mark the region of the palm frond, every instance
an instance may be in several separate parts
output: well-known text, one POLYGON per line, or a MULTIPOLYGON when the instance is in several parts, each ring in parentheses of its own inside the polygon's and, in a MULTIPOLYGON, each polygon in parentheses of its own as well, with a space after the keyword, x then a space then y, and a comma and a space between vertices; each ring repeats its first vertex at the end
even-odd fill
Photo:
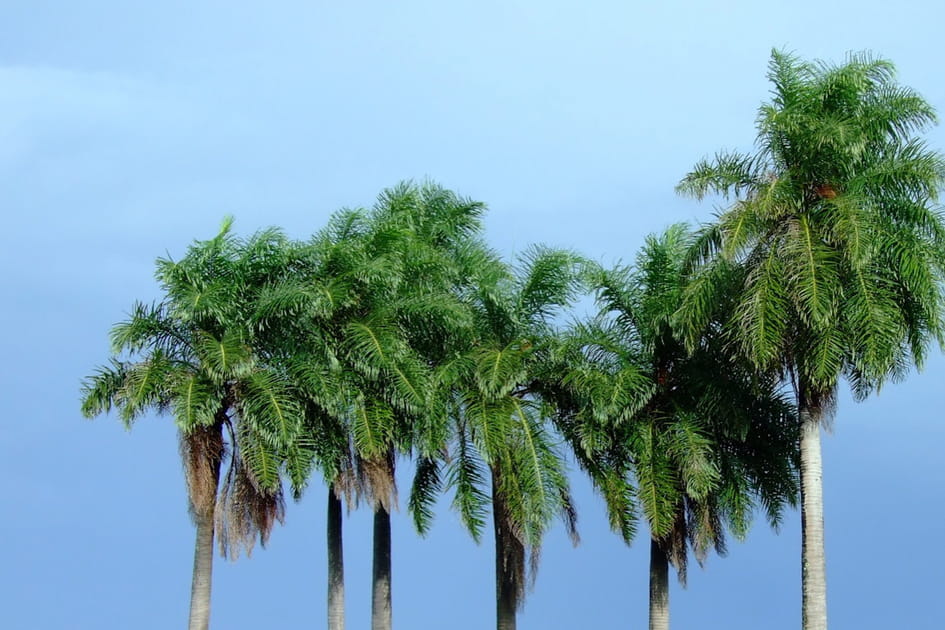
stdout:
POLYGON ((408 510, 413 517, 414 524, 417 531, 421 536, 425 536, 428 532, 435 515, 434 507, 438 494, 442 488, 440 464, 436 459, 428 458, 421 458, 418 463, 408 503, 408 510))

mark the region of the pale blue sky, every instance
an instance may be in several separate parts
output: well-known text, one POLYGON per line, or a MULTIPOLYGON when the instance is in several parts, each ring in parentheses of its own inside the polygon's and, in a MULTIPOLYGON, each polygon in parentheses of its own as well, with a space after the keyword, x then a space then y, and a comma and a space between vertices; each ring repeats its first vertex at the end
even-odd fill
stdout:
MULTIPOLYGON (((192 238, 212 236, 223 214, 233 214, 242 234, 276 223, 300 238, 320 228, 332 210, 371 203, 379 190, 403 178, 429 178, 489 204, 488 237, 507 254, 536 242, 570 246, 600 260, 632 259, 645 234, 678 220, 708 220, 712 206, 674 197, 673 185, 697 159, 720 148, 751 148, 755 110, 768 93, 764 76, 770 48, 785 46, 806 57, 839 59, 849 50, 871 49, 897 63, 901 78, 945 114, 943 3, 930 1, 608 2, 189 2, 7 1, 0 3, 0 252, 2 267, 0 441, 0 493, 6 504, 0 530, 8 547, 0 574, 3 627, 13 630, 175 628, 186 622, 193 543, 172 421, 148 417, 127 434, 113 417, 86 423, 77 411, 79 379, 107 357, 107 330, 136 299, 154 298, 153 260, 167 252, 178 256, 192 238)), ((843 397, 834 434, 824 441, 830 623, 836 628, 945 627, 939 599, 945 585, 942 380, 945 362, 936 355, 924 373, 860 406, 843 397)), ((634 628, 646 624, 647 544, 625 549, 607 529, 600 502, 574 474, 583 545, 573 550, 558 527, 548 538, 538 582, 520 619, 520 628, 634 628)), ((324 487, 316 481, 265 550, 236 563, 216 562, 212 626, 218 629, 324 626, 324 487)), ((674 628, 786 629, 799 627, 799 518, 792 513, 777 537, 759 522, 747 543, 691 572, 688 591, 673 590, 671 603, 674 628)), ((476 548, 444 503, 429 539, 419 540, 403 512, 394 517, 394 618, 397 629, 486 629, 494 624, 491 539, 476 548)), ((368 627, 371 519, 358 511, 345 524, 349 628, 368 627)), ((934 147, 945 148, 945 134, 940 127, 927 136, 934 147)))

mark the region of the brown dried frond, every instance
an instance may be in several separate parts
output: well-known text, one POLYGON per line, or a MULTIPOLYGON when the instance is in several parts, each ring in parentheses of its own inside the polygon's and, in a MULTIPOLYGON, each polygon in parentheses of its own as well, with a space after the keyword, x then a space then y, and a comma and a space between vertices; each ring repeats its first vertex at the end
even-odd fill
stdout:
POLYGON ((340 449, 336 459, 337 469, 334 479, 329 479, 330 488, 338 499, 344 500, 349 513, 356 508, 361 496, 364 492, 362 480, 355 461, 357 457, 352 444, 349 439, 347 448, 340 449))
POLYGON ((833 187, 828 184, 821 184, 815 189, 817 194, 823 199, 833 199, 837 197, 837 191, 833 187))
POLYGON ((188 492, 189 510, 191 517, 196 521, 212 517, 214 513, 221 466, 226 453, 222 430, 223 422, 217 422, 210 426, 197 425, 187 432, 179 432, 179 445, 188 492))
POLYGON ((235 561, 242 550, 250 557, 257 539, 264 548, 276 523, 284 523, 285 506, 283 492, 281 486, 274 491, 263 490, 253 478, 249 469, 243 465, 239 457, 234 457, 220 493, 216 514, 216 525, 221 555, 235 561))
POLYGON ((347 464, 336 476, 331 485, 330 491, 334 492, 335 496, 339 499, 344 500, 349 513, 357 507, 358 501, 363 491, 358 475, 349 458, 347 464))
POLYGON ((826 432, 832 433, 833 429, 836 410, 836 391, 830 391, 826 392, 811 392, 806 395, 803 402, 811 412, 820 415, 820 424, 826 432))
POLYGON ((397 508, 397 492, 395 476, 394 454, 391 449, 385 456, 369 459, 358 458, 358 476, 362 492, 375 507, 379 505, 389 513, 397 508))

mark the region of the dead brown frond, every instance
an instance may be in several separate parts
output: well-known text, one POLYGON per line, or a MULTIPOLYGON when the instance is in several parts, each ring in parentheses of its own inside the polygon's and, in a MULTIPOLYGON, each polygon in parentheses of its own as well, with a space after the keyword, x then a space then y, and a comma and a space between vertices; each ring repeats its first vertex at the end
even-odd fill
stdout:
POLYGON ((284 523, 285 507, 283 492, 280 485, 275 491, 262 489, 253 478, 249 468, 245 466, 237 455, 231 459, 230 468, 221 489, 216 512, 216 523, 220 552, 225 557, 235 560, 243 550, 250 557, 258 537, 261 545, 265 546, 276 523, 284 523))
POLYGON ((349 514, 356 508, 360 498, 364 491, 363 484, 349 448, 338 461, 339 469, 335 477, 330 484, 330 491, 334 491, 336 498, 344 500, 349 514))
POLYGON ((210 426, 199 425, 186 432, 179 432, 179 445, 188 492, 189 512, 192 518, 196 522, 212 517, 214 512, 222 462, 226 454, 226 449, 223 437, 223 422, 219 421, 210 426))
POLYGON ((393 450, 389 450, 385 456, 369 459, 357 458, 357 476, 362 494, 370 501, 373 506, 381 506, 389 513, 397 509, 397 490, 396 486, 394 456, 393 450))

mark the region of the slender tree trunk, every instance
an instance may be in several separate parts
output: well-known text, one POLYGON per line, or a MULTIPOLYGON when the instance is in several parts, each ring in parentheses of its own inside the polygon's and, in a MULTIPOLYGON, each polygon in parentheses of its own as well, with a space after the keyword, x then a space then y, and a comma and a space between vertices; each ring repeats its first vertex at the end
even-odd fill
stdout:
POLYGON ((497 630, 516 630, 517 614, 522 587, 524 560, 524 548, 521 543, 514 535, 509 527, 507 509, 500 493, 497 488, 497 473, 493 470, 493 486, 492 490, 495 555, 497 630))
POLYGON ((649 630, 669 630, 669 565, 667 556, 661 545, 655 540, 651 539, 650 556, 649 607, 649 630))
POLYGON ((328 488, 327 529, 328 588, 327 599, 328 623, 328 630, 344 630, 345 624, 344 593, 344 571, 342 521, 342 503, 332 487, 328 488))
POLYGON ((373 581, 372 604, 372 630, 392 630, 391 568, 391 528, 390 515, 387 509, 379 504, 375 508, 374 519, 373 542, 373 581))
POLYGON ((827 630, 826 573, 824 534, 822 463, 820 432, 821 428, 821 411, 803 402, 800 405, 801 439, 800 443, 801 459, 802 574, 802 630, 827 630))
POLYGON ((209 625, 214 534, 214 522, 212 517, 198 519, 196 526, 196 537, 193 570, 189 623, 189 630, 207 630, 209 625))
POLYGON ((213 556, 216 499, 224 448, 222 430, 225 411, 217 413, 219 421, 211 427, 198 427, 186 434, 181 434, 181 448, 192 511, 196 527, 196 534, 189 619, 189 630, 207 630, 209 626, 213 556))

